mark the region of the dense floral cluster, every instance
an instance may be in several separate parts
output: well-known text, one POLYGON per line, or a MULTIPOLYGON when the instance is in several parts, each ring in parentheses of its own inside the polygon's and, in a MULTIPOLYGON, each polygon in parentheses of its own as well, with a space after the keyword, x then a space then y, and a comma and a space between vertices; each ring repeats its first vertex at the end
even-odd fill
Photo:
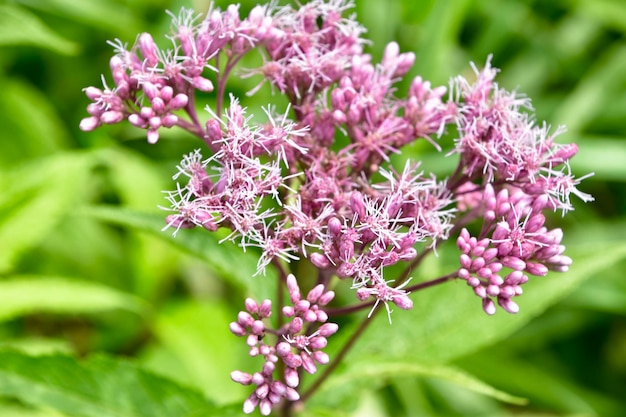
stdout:
POLYGON ((317 364, 323 365, 329 363, 329 356, 321 350, 327 346, 327 338, 338 331, 338 324, 327 323, 328 317, 322 308, 334 298, 334 292, 325 290, 324 285, 320 284, 314 287, 303 300, 295 275, 289 274, 286 280, 287 287, 292 305, 282 307, 282 315, 291 320, 277 330, 268 329, 264 321, 271 316, 271 300, 265 300, 260 305, 250 298, 245 301, 246 310, 239 313, 238 320, 230 325, 231 332, 238 336, 245 337, 252 357, 262 356, 264 360, 262 371, 251 374, 239 371, 231 372, 233 381, 246 385, 257 386, 244 403, 244 412, 250 413, 258 406, 262 415, 267 415, 271 412, 273 405, 278 403, 284 398, 290 401, 297 401, 300 397, 296 389, 300 382, 299 369, 313 375, 317 370, 317 364), (283 381, 274 377, 278 361, 282 361, 283 381), (273 341, 268 343, 268 337, 274 336, 273 341))
POLYGON ((247 337, 251 355, 265 357, 262 373, 233 372, 234 381, 257 386, 243 408, 249 413, 258 406, 265 415, 282 399, 298 400, 299 368, 314 374, 318 365, 329 361, 321 350, 337 325, 305 325, 327 321, 322 307, 333 298, 325 286, 348 279, 361 306, 377 308, 382 302, 390 318, 392 304, 401 309, 412 309, 407 277, 425 255, 453 236, 461 253, 459 269, 432 281, 438 283, 453 278, 464 279, 482 301, 488 315, 496 311, 494 300, 506 311, 516 313, 519 308, 512 298, 521 294, 529 275, 545 275, 548 270, 566 271, 572 260, 563 254, 561 230, 547 228, 543 211, 571 211, 571 194, 589 202, 592 198, 576 188, 582 179, 572 176, 568 162, 577 152, 577 145, 557 145, 554 140, 563 129, 551 133, 548 126, 534 122, 530 99, 498 87, 489 58, 483 70, 475 68, 476 82, 459 77, 452 80, 449 94, 419 77, 413 78, 405 97, 397 97, 394 84, 407 75, 416 57, 411 53, 400 53, 397 43, 387 44, 380 64, 365 53, 364 28, 344 13, 353 6, 348 0, 314 0, 295 9, 289 6, 257 6, 243 19, 235 5, 223 11, 212 6, 204 18, 184 8, 173 20, 172 49, 159 49, 149 34, 142 34, 131 48, 117 41, 111 65, 114 87, 84 89, 91 102, 80 126, 84 131, 125 120, 146 131, 148 143, 158 142, 161 129, 178 126, 200 137, 211 154, 205 158, 199 150, 184 157, 174 178, 180 182, 176 190, 166 193, 172 211, 165 226, 175 229, 201 227, 211 232, 224 227, 231 233, 224 239, 259 251, 258 272, 262 274, 269 265, 277 268, 288 289, 293 306, 282 310, 291 323, 271 332, 264 326, 272 308, 268 299, 259 305, 250 300, 231 329, 237 335, 247 337), (244 76, 261 75, 264 81, 290 101, 288 109, 265 108, 266 122, 253 121, 234 95, 226 104, 226 81, 244 55, 260 51, 264 63, 245 71, 244 76), (419 161, 407 161, 402 169, 393 168, 390 157, 417 140, 426 140, 440 150, 437 139, 447 131, 454 136, 454 147, 448 155, 459 155, 458 168, 445 180, 422 172, 419 161), (318 270, 318 285, 302 300, 295 277, 286 272, 287 263, 306 260, 318 270), (203 123, 196 112, 195 91, 214 92, 217 104, 203 123), (385 267, 405 262, 405 272, 390 279, 384 278, 385 267), (267 332, 278 336, 276 343, 266 341, 267 332), (275 377, 277 362, 285 373, 275 377))

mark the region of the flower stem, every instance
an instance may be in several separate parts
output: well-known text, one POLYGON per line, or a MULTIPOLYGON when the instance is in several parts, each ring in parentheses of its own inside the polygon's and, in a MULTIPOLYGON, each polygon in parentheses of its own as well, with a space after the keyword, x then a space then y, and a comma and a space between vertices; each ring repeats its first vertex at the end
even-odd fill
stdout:
POLYGON ((302 395, 300 399, 301 402, 306 402, 319 388, 326 379, 331 375, 334 370, 342 361, 347 354, 367 328, 373 321, 377 313, 382 310, 381 308, 375 310, 369 318, 365 318, 338 353, 335 359, 326 367, 322 373, 302 395))

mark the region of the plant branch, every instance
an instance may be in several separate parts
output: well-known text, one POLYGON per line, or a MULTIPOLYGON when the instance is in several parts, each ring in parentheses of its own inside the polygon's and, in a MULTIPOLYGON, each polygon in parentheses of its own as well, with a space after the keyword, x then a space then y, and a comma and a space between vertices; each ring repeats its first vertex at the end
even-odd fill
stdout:
POLYGON ((367 328, 373 321, 378 312, 383 308, 379 308, 372 312, 370 318, 365 318, 362 322, 338 353, 334 361, 333 361, 326 367, 322 373, 302 395, 300 399, 301 402, 305 402, 313 395, 326 379, 331 375, 334 370, 342 361, 357 341, 367 328))

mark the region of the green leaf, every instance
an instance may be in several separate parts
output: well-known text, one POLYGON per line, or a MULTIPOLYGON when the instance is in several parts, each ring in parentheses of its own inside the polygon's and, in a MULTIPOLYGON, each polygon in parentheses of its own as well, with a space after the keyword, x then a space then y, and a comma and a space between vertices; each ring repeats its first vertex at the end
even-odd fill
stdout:
POLYGON ((3 246, 0 252, 0 273, 9 270, 20 254, 39 244, 53 228, 61 217, 71 209, 78 198, 82 196, 92 161, 87 155, 67 152, 42 159, 35 160, 0 173, 0 240, 3 246))
POLYGON ((583 137, 579 140, 576 140, 580 150, 579 154, 573 158, 571 164, 573 171, 580 175, 583 175, 589 172, 595 172, 595 180, 626 181, 626 148, 621 138, 583 137))
MULTIPOLYGON (((106 164, 109 176, 114 187, 116 194, 125 208, 136 209, 156 208, 165 201, 161 190, 166 189, 168 185, 160 169, 154 162, 143 155, 124 148, 113 147, 100 150, 99 154, 106 164)), ((156 299, 175 274, 173 270, 178 263, 179 254, 171 250, 171 246, 157 236, 133 231, 130 237, 128 246, 133 255, 130 258, 132 269, 132 277, 135 291, 140 295, 149 300, 156 299)))
POLYGON ((433 377, 454 383, 475 392, 486 395, 511 404, 522 405, 526 403, 526 399, 511 395, 497 389, 481 381, 464 371, 455 367, 439 365, 426 365, 413 362, 397 361, 384 361, 361 360, 351 363, 346 371, 331 378, 324 384, 317 395, 321 397, 332 396, 333 391, 341 391, 341 387, 357 384, 361 381, 361 385, 366 385, 368 389, 376 388, 389 379, 397 376, 408 377, 412 376, 433 377))
POLYGON ((577 383, 570 375, 545 366, 541 367, 536 364, 541 360, 524 360, 503 355, 496 352, 489 352, 489 355, 473 355, 463 360, 462 367, 481 376, 493 384, 528 397, 534 403, 546 404, 553 410, 565 413, 579 413, 577 415, 600 416, 622 415, 623 405, 613 399, 606 393, 592 391, 577 383), (508 372, 501 372, 504 368, 508 372))
MULTIPOLYGON (((78 22, 92 28, 104 29, 113 33, 126 41, 131 41, 137 32, 141 32, 141 21, 136 16, 138 12, 136 7, 130 7, 115 1, 106 0, 92 1, 58 0, 47 0, 44 2, 37 0, 19 0, 19 3, 23 4, 38 10, 78 22)), ((167 6, 164 6, 158 11, 162 12, 167 6)))
POLYGON ((37 276, 14 276, 7 280, 0 281, 0 320, 8 320, 22 315, 41 312, 67 314, 96 313, 109 310, 118 309, 125 310, 141 314, 146 312, 147 306, 138 298, 101 284, 59 277, 37 276))
POLYGON ((83 210, 84 214, 111 223, 144 231, 155 235, 171 243, 177 247, 202 259, 217 273, 231 283, 248 290, 258 299, 272 298, 275 293, 276 280, 271 269, 266 276, 254 276, 256 269, 257 258, 252 251, 245 252, 228 242, 220 245, 218 235, 199 228, 190 230, 180 230, 175 238, 170 232, 162 231, 164 224, 164 215, 143 213, 130 210, 102 207, 93 207, 83 210))
POLYGON ((37 90, 33 86, 18 79, 2 79, 0 83, 3 87, 0 91, 0 123, 3 127, 3 135, 7 140, 0 141, 0 163, 4 166, 8 166, 29 158, 46 156, 67 146, 70 142, 68 133, 54 108, 47 97, 37 90))
POLYGON ((552 118, 561 124, 565 124, 570 132, 581 132, 588 128, 594 117, 601 113, 605 107, 596 105, 611 99, 615 92, 615 86, 620 83, 626 70, 626 47, 620 43, 616 43, 613 47, 607 48, 598 56, 592 67, 574 89, 561 101, 552 118))
POLYGON ((203 411, 205 416, 212 415, 213 407, 204 397, 195 391, 177 384, 167 379, 153 375, 126 361, 98 356, 82 362, 68 356, 57 355, 33 357, 19 352, 5 351, 0 353, 0 391, 5 395, 14 397, 25 403, 40 407, 51 408, 71 416, 83 417, 185 417, 203 411))
POLYGON ((515 316, 500 310, 493 316, 488 316, 481 310, 480 301, 462 281, 449 282, 413 295, 414 307, 410 312, 396 311, 393 315, 393 325, 389 324, 384 313, 379 315, 353 349, 351 356, 366 357, 380 363, 403 359, 420 363, 444 363, 504 339, 574 290, 580 283, 604 270, 612 267, 626 256, 626 245, 612 243, 604 245, 569 247, 568 254, 576 261, 570 271, 563 274, 550 274, 545 277, 533 277, 525 287, 525 293, 519 298, 520 312, 515 316), (385 343, 391 339, 393 343, 385 343))
POLYGON ((36 338, 29 337, 25 338, 15 338, 3 341, 0 342, 0 351, 11 350, 20 351, 32 356, 56 354, 71 354, 74 350, 67 340, 41 338, 37 337, 36 338))
POLYGON ((0 46, 10 45, 15 46, 23 45, 34 46, 50 50, 61 54, 70 55, 76 54, 79 49, 77 44, 65 39, 49 28, 36 16, 25 9, 16 7, 11 5, 0 5, 0 46))
POLYGON ((433 7, 423 25, 421 46, 416 53, 416 69, 424 78, 432 81, 435 86, 446 82, 452 74, 450 73, 452 53, 464 19, 464 14, 471 3, 467 0, 451 0, 447 2, 435 2, 433 7))
MULTIPOLYGON (((201 390, 216 403, 225 403, 238 400, 248 395, 251 389, 232 382, 229 375, 233 370, 240 369, 241 364, 249 357, 245 340, 235 336, 229 330, 229 323, 236 320, 236 310, 231 311, 226 304, 215 301, 210 303, 188 302, 169 306, 161 311, 154 326, 154 332, 163 347, 174 354, 178 365, 175 370, 176 374, 175 378, 185 378, 187 383, 201 390)), ((153 362, 153 369, 159 369, 159 364, 153 362)))
POLYGON ((62 414, 50 409, 40 410, 29 408, 22 405, 7 403, 0 402, 0 414, 3 417, 66 417, 66 415, 62 414))

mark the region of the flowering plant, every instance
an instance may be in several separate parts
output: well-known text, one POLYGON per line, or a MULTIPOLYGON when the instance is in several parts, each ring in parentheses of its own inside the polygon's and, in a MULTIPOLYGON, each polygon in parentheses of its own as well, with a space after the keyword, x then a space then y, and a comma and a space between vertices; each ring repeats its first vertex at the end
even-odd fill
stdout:
POLYGON ((345 0, 314 0, 299 7, 257 6, 243 19, 236 5, 221 10, 212 6, 204 17, 184 8, 174 16, 170 48, 159 48, 150 34, 142 33, 132 47, 116 41, 111 66, 113 87, 86 87, 89 115, 79 126, 87 131, 126 120, 145 131, 148 143, 158 143, 162 130, 177 126, 200 138, 204 147, 184 156, 175 173, 176 190, 166 192, 169 214, 164 228, 185 239, 179 230, 200 227, 209 232, 228 231, 221 241, 258 253, 257 281, 271 268, 277 272, 279 292, 274 300, 246 298, 243 309, 229 327, 234 335, 244 338, 251 356, 263 359, 258 369, 232 371, 232 381, 253 387, 242 408, 248 414, 258 408, 263 416, 280 409, 286 415, 309 398, 335 368, 376 314, 384 310, 391 325, 394 306, 404 311, 421 307, 409 294, 451 281, 465 281, 489 316, 499 307, 510 314, 520 310, 516 301, 529 277, 567 271, 572 261, 564 252, 561 229, 548 226, 546 212, 572 210, 571 194, 586 202, 593 198, 576 188, 583 178, 573 176, 568 162, 578 151, 576 144, 559 145, 554 139, 565 130, 534 120, 530 99, 499 87, 490 56, 482 69, 472 64, 476 80, 454 77, 448 88, 435 86, 416 76, 405 95, 399 94, 394 85, 408 74, 416 56, 400 52, 397 43, 389 43, 379 64, 366 53, 365 29, 346 13, 353 5, 345 0), (241 98, 227 92, 228 81, 243 58, 259 52, 263 64, 243 70, 240 76, 256 76, 288 101, 286 108, 265 107, 263 120, 248 114, 241 98), (445 156, 458 158, 456 169, 443 179, 422 170, 419 161, 406 160, 402 166, 393 166, 395 156, 418 141, 427 141, 445 156), (412 274, 450 238, 456 241, 459 264, 445 273, 422 282, 411 282, 412 274), (340 331, 339 316, 367 310, 362 324, 332 359, 326 351, 327 339, 340 331), (215 94, 215 106, 201 116, 196 106, 197 92, 215 94), (305 390, 300 389, 303 373, 317 374, 319 365, 326 368, 305 390), (336 301, 335 292, 345 293, 344 287, 353 291, 353 297, 336 301), (445 135, 453 138, 452 148, 444 150, 440 140, 445 135))

